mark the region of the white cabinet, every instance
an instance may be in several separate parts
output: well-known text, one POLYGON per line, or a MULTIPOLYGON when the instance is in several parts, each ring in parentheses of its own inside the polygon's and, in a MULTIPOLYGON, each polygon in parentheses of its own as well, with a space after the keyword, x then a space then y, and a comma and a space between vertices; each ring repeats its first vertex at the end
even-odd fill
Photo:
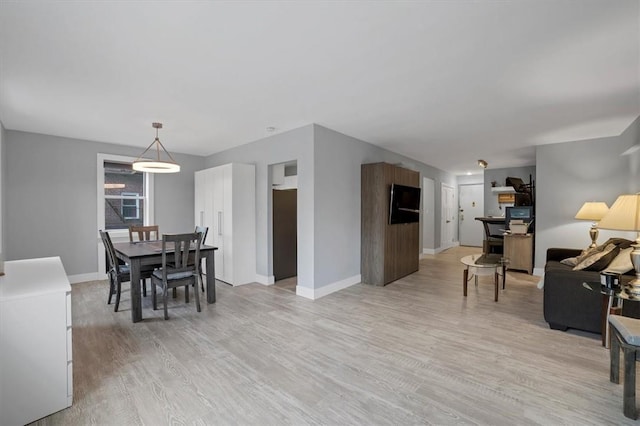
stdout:
POLYGON ((10 426, 27 424, 72 405, 73 381, 71 314, 71 287, 59 256, 47 258, 10 261, 5 263, 6 275, 0 278, 0 425, 10 426))
POLYGON ((235 285, 247 284, 256 281, 256 261, 255 224, 256 220, 255 207, 255 165, 233 163, 195 172, 195 224, 209 227, 206 244, 218 247, 215 256, 216 279, 235 285))

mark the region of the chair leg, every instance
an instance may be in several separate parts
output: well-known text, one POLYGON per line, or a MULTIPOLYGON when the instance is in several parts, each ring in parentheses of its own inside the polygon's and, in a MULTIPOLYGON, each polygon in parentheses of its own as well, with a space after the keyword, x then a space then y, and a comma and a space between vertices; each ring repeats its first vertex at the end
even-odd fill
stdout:
POLYGON ((152 277, 151 282, 152 302, 154 311, 157 310, 157 303, 156 288, 156 284, 152 277))
POLYGON ((111 273, 109 273, 109 292, 107 304, 111 304, 112 300, 112 297, 115 292, 115 285, 113 279, 113 277, 111 273))
POLYGON ((617 337, 614 332, 611 339, 610 354, 610 381, 614 383, 619 384, 620 354, 620 344, 617 337))
POLYGON ((173 288, 172 292, 174 300, 177 296, 177 288, 173 288))
POLYGON ((168 320, 168 310, 167 306, 168 290, 166 284, 163 284, 163 294, 164 314, 164 319, 167 320, 168 320))
MULTIPOLYGON (((189 303, 189 285, 186 285, 185 288, 185 303, 189 303)), ((197 289, 196 291, 193 292, 197 292, 197 289)))
POLYGON ((143 279, 142 282, 142 289, 143 297, 146 297, 147 295, 147 283, 146 285, 147 280, 145 279, 143 279))
POLYGON ((115 303, 114 312, 117 312, 119 307, 121 292, 121 284, 120 279, 115 279, 116 283, 116 299, 115 303))
POLYGON ((635 348, 627 347, 623 347, 624 353, 624 370, 623 407, 624 415, 627 417, 635 420, 637 418, 635 397, 636 399, 636 353, 635 348))
POLYGON ((201 312, 201 309, 199 297, 199 293, 197 289, 197 284, 196 282, 196 287, 194 293, 195 300, 196 302, 197 312, 201 312))
POLYGON ((206 292, 205 291, 203 280, 203 275, 201 271, 199 274, 199 275, 201 287, 202 292, 206 292))

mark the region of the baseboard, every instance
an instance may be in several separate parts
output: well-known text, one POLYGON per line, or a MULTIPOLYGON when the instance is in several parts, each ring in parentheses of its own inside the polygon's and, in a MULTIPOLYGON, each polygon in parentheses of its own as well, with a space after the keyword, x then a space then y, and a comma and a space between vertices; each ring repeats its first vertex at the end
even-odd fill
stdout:
POLYGON ((267 285, 273 285, 275 282, 275 278, 273 275, 269 276, 262 275, 260 274, 256 274, 256 282, 260 284, 267 285))
POLYGON ((324 286, 318 289, 310 289, 306 287, 296 286, 296 295, 307 298, 313 300, 323 297, 361 282, 361 276, 362 275, 358 274, 340 281, 324 286))
POLYGON ((544 268, 534 268, 533 270, 533 274, 531 275, 540 276, 544 276, 544 268))
POLYGON ((97 272, 91 273, 72 275, 68 275, 69 283, 74 284, 91 281, 102 280, 107 279, 107 274, 100 274, 97 272))
POLYGON ((435 255, 437 253, 437 249, 433 249, 423 248, 422 250, 422 254, 435 255))

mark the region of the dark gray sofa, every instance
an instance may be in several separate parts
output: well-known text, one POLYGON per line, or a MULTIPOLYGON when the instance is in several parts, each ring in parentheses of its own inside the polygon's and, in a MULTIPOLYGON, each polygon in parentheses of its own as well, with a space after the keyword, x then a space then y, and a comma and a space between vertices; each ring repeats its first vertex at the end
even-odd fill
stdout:
MULTIPOLYGON (((577 256, 582 252, 578 249, 550 248, 547 252, 544 281, 544 317, 550 328, 564 331, 570 328, 601 334, 602 296, 599 291, 591 291, 583 286, 583 282, 600 282, 599 271, 574 271, 572 267, 559 262, 564 259, 577 256)), ((623 315, 640 318, 640 302, 626 302, 623 306, 623 315)), ((634 274, 625 274, 623 278, 623 283, 633 278, 634 274)))

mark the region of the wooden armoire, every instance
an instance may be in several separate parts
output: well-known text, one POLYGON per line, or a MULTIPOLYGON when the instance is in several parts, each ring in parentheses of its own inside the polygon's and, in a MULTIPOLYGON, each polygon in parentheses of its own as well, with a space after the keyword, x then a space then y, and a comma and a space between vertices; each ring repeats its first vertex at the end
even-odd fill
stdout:
POLYGON ((362 282, 368 284, 382 286, 417 271, 419 260, 419 223, 389 224, 391 188, 392 183, 420 188, 420 177, 419 172, 386 163, 374 163, 361 165, 361 268, 362 282))

